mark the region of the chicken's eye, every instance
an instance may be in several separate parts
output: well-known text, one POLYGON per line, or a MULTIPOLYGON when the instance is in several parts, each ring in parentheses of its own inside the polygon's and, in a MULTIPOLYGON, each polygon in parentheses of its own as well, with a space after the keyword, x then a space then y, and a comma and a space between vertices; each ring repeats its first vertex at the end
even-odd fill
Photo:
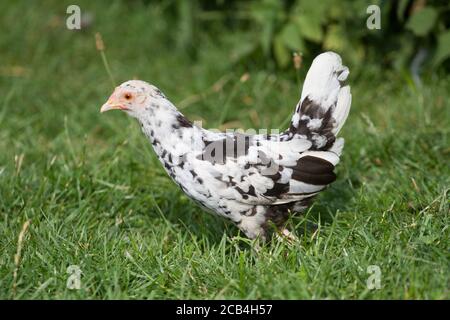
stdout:
POLYGON ((133 96, 129 93, 126 93, 124 96, 124 97, 126 100, 130 100, 132 97, 133 96))

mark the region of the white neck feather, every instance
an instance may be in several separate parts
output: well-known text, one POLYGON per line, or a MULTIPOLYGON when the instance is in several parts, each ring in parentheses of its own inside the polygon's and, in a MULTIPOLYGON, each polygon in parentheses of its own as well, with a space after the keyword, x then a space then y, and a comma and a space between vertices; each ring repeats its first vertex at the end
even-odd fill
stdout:
POLYGON ((140 114, 137 118, 141 125, 143 131, 150 141, 156 153, 160 158, 168 154, 172 154, 172 157, 180 156, 194 150, 202 139, 203 133, 202 129, 191 124, 176 108, 170 101, 165 100, 160 103, 153 103, 146 107, 145 111, 140 114))

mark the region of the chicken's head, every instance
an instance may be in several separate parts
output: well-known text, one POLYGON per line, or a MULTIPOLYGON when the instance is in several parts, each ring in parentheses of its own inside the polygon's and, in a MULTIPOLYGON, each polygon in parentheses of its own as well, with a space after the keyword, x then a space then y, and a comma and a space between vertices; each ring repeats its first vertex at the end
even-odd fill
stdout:
POLYGON ((116 88, 105 104, 101 107, 100 112, 117 109, 127 112, 130 115, 137 118, 142 114, 153 104, 158 103, 158 100, 165 99, 165 97, 158 88, 144 81, 136 80, 131 80, 121 84, 121 85, 116 88))

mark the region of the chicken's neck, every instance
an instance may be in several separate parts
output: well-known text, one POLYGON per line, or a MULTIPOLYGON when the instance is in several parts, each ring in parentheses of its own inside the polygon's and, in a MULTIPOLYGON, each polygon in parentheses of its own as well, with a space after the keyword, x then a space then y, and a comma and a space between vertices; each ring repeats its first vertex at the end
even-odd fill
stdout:
POLYGON ((170 103, 166 105, 153 105, 146 109, 146 113, 138 118, 143 132, 150 141, 157 155, 166 167, 167 162, 172 162, 174 158, 183 157, 186 153, 194 150, 202 139, 203 133, 202 129, 194 125, 187 119, 170 103))

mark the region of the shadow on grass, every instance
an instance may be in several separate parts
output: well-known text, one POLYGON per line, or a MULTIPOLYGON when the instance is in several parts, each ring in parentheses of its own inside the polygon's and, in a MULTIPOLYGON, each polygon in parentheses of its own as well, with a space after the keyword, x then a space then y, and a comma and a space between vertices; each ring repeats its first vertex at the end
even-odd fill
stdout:
MULTIPOLYGON (((197 205, 191 200, 167 203, 160 208, 169 223, 175 225, 181 225, 182 232, 186 232, 190 238, 205 241, 212 245, 220 243, 225 232, 227 238, 231 239, 238 236, 245 237, 234 224, 214 214, 208 212, 197 205)), ((357 180, 352 182, 353 188, 351 188, 345 179, 340 179, 330 187, 323 191, 317 199, 313 202, 313 206, 306 212, 295 215, 292 220, 291 226, 295 226, 295 233, 299 236, 311 236, 317 229, 318 223, 325 225, 331 224, 337 211, 347 211, 352 198, 355 197, 355 188, 361 183, 357 180)))
POLYGON ((357 187, 361 184, 359 180, 352 181, 353 188, 351 188, 345 179, 340 179, 332 184, 329 188, 325 189, 314 201, 311 207, 303 213, 298 214, 293 217, 293 221, 295 226, 295 231, 298 236, 310 236, 317 230, 319 222, 322 225, 327 225, 332 224, 335 216, 338 211, 348 211, 350 207, 351 199, 355 197, 355 187, 357 187))

